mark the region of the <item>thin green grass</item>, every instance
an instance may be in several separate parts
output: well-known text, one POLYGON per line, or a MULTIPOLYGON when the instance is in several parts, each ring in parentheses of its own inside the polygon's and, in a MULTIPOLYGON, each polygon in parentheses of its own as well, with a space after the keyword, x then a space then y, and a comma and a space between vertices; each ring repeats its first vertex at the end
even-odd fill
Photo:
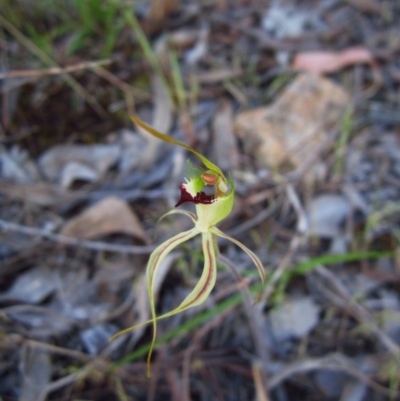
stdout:
POLYGON ((124 17, 126 22, 132 29, 136 37, 143 52, 144 56, 154 72, 161 82, 169 97, 173 106, 174 111, 178 111, 184 115, 188 115, 189 106, 197 101, 198 89, 198 83, 195 78, 191 82, 191 86, 188 93, 186 89, 182 71, 179 62, 178 54, 173 48, 169 47, 167 58, 165 62, 169 64, 165 67, 170 73, 171 77, 167 77, 160 60, 161 56, 157 56, 149 40, 143 31, 138 21, 132 8, 128 8, 124 10, 124 17))
POLYGON ((291 270, 287 269, 283 274, 277 284, 274 295, 274 302, 279 303, 284 297, 286 289, 291 280, 297 276, 306 274, 321 265, 331 265, 341 263, 346 263, 360 261, 362 260, 375 259, 386 257, 394 256, 394 252, 366 251, 368 252, 352 252, 344 254, 338 254, 322 255, 298 264, 291 270))
POLYGON ((33 1, 28 3, 16 0, 3 0, 0 4, 0 14, 10 23, 43 51, 50 55, 55 39, 59 39, 65 35, 72 38, 69 45, 69 53, 72 54, 87 48, 90 44, 95 42, 100 44, 101 53, 98 57, 109 57, 115 47, 118 36, 126 23, 121 12, 125 5, 118 0, 73 0, 69 2, 58 0, 47 0, 33 1))
POLYGON ((365 240, 371 231, 377 226, 385 222, 388 218, 392 218, 396 215, 399 215, 400 211, 400 202, 389 202, 383 206, 379 208, 379 210, 374 211, 368 216, 367 223, 365 229, 365 240))
POLYGON ((335 151, 335 156, 334 175, 337 177, 341 177, 343 173, 344 169, 344 159, 346 152, 346 148, 348 144, 352 128, 353 122, 353 107, 349 106, 346 110, 342 121, 341 128, 341 133, 338 140, 335 151))
POLYGON ((169 60, 172 72, 172 77, 174 85, 177 102, 178 107, 183 111, 186 111, 187 107, 187 99, 185 87, 182 75, 181 69, 180 69, 178 57, 176 53, 173 49, 169 49, 169 60))
POLYGON ((134 32, 145 57, 152 68, 155 74, 157 75, 168 94, 172 99, 170 87, 157 57, 154 52, 150 42, 145 34, 142 29, 137 19, 133 7, 126 7, 123 11, 124 19, 132 29, 134 32))
POLYGON ((70 46, 70 53, 75 53, 85 46, 88 39, 101 36, 102 40, 104 44, 102 53, 102 57, 109 57, 115 45, 118 36, 125 24, 123 17, 120 14, 120 3, 116 0, 98 1, 100 0, 74 0, 73 4, 78 17, 78 22, 76 25, 77 32, 70 46))

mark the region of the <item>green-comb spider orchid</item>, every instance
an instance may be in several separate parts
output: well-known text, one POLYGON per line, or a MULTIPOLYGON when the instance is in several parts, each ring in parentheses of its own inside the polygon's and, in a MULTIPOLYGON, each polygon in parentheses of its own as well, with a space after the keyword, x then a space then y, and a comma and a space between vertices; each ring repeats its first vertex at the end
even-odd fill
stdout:
POLYGON ((189 167, 187 181, 180 186, 181 196, 176 206, 180 205, 185 202, 191 202, 195 204, 197 214, 179 209, 168 212, 163 217, 176 213, 184 214, 193 220, 194 227, 187 231, 180 233, 169 239, 157 247, 150 256, 146 270, 151 316, 150 320, 125 329, 114 335, 111 340, 140 326, 149 323, 153 323, 153 337, 147 361, 147 375, 150 376, 150 364, 152 353, 156 340, 157 320, 172 316, 189 308, 202 304, 207 298, 214 286, 216 281, 217 270, 216 257, 218 253, 215 237, 219 236, 231 241, 247 253, 256 266, 264 284, 265 274, 263 266, 258 257, 243 244, 219 230, 216 225, 230 214, 234 201, 234 183, 232 179, 227 179, 219 167, 191 147, 166 135, 159 132, 136 117, 132 117, 133 121, 146 131, 160 139, 182 147, 195 154, 202 162, 207 170, 193 167, 189 161, 189 167), (177 308, 160 316, 156 316, 155 303, 153 292, 156 275, 164 259, 174 248, 201 233, 204 258, 204 267, 200 279, 192 291, 177 308), (202 191, 205 185, 214 186, 215 191, 213 197, 202 191))

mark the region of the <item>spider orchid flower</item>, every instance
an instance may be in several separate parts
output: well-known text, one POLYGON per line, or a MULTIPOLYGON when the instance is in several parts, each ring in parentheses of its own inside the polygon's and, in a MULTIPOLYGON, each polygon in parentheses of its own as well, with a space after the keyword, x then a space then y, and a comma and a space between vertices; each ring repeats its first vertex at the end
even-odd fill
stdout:
POLYGON ((222 172, 221 169, 191 147, 185 144, 157 131, 136 117, 132 117, 133 121, 148 132, 162 140, 181 146, 196 155, 207 169, 194 168, 189 161, 186 182, 180 186, 181 195, 176 207, 188 201, 195 204, 196 214, 183 210, 176 209, 164 214, 161 218, 173 214, 183 214, 189 217, 194 223, 194 227, 187 231, 177 234, 158 246, 150 256, 147 267, 147 283, 151 313, 151 319, 147 321, 125 329, 114 335, 110 340, 145 324, 153 323, 153 337, 147 361, 147 375, 150 376, 150 363, 153 349, 156 341, 157 327, 157 321, 174 315, 201 304, 206 300, 215 285, 217 273, 217 266, 216 259, 218 252, 216 241, 216 237, 221 237, 231 241, 246 252, 258 269, 262 281, 265 282, 265 274, 263 266, 258 257, 249 249, 238 241, 219 230, 216 225, 230 214, 234 203, 234 183, 232 179, 227 179, 222 172), (202 236, 202 248, 204 256, 204 267, 198 282, 189 295, 175 309, 160 316, 156 316, 155 303, 153 291, 156 276, 165 257, 179 245, 198 235, 202 236), (206 185, 214 187, 214 195, 209 195, 202 191, 206 185))

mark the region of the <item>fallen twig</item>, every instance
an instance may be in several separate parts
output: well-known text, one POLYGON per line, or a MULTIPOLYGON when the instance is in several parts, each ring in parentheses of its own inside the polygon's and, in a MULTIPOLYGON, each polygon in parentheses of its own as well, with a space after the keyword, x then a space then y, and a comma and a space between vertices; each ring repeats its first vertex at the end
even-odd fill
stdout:
POLYGON ((65 245, 80 247, 93 250, 113 252, 133 254, 150 254, 155 248, 155 246, 134 246, 128 245, 110 244, 105 242, 85 240, 66 236, 49 232, 43 229, 25 226, 17 224, 0 219, 0 229, 4 231, 10 231, 17 232, 22 234, 41 237, 51 241, 58 242, 65 245))
POLYGON ((344 286, 331 271, 321 265, 316 270, 320 276, 327 280, 335 292, 331 294, 331 299, 333 298, 335 303, 339 306, 349 311, 359 322, 367 325, 371 331, 381 342, 388 351, 400 362, 400 347, 382 330, 378 326, 368 311, 360 304, 355 301, 353 297, 352 298, 344 286))
POLYGON ((320 370, 343 371, 354 377, 355 377, 374 390, 386 395, 394 396, 398 395, 397 391, 390 390, 375 382, 362 372, 345 356, 337 353, 333 353, 320 358, 308 358, 300 361, 296 361, 287 365, 280 373, 278 373, 271 377, 270 382, 270 390, 281 384, 283 381, 296 374, 320 370))
POLYGON ((23 70, 17 70, 1 73, 0 74, 0 80, 11 78, 39 78, 43 76, 68 74, 70 73, 88 69, 92 69, 111 64, 113 60, 107 59, 102 60, 86 62, 83 62, 69 66, 63 67, 53 67, 45 69, 23 70))

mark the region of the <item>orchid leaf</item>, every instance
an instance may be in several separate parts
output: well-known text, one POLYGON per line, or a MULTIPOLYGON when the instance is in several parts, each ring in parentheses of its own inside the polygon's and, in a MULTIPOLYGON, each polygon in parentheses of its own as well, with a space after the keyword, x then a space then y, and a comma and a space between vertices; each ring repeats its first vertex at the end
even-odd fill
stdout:
POLYGON ((266 280, 264 268, 260 260, 253 252, 240 242, 226 234, 222 232, 222 231, 215 227, 211 227, 210 230, 212 233, 218 236, 226 239, 232 242, 246 252, 256 266, 258 270, 263 284, 264 284, 266 280))
POLYGON ((142 120, 135 116, 131 116, 132 121, 139 126, 154 136, 162 140, 179 146, 184 148, 188 150, 197 156, 203 163, 208 169, 216 173, 226 181, 225 177, 220 168, 190 146, 171 137, 160 132, 142 121, 142 120))

